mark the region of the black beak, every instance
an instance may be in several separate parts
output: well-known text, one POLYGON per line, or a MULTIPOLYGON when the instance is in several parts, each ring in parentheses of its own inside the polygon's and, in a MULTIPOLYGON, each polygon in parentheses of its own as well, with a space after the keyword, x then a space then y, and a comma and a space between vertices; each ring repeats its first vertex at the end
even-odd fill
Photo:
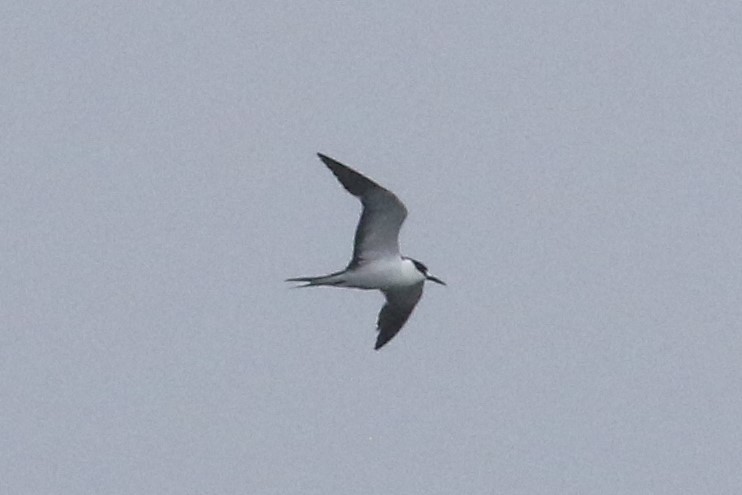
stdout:
POLYGON ((438 278, 431 275, 426 275, 426 279, 444 286, 448 285, 447 284, 438 278))

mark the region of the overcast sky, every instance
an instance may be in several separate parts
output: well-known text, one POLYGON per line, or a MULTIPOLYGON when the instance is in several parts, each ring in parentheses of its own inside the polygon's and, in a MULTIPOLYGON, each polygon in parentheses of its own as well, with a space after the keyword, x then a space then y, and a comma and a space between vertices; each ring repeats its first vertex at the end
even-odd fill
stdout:
POLYGON ((742 4, 736 1, 591 1, 372 2, 364 6, 326 2, 110 2, 9 0, 0 12, 0 494, 491 494, 613 494, 742 493, 742 4), (339 271, 348 262, 360 207, 316 157, 318 150, 339 159, 396 192, 411 211, 401 237, 403 253, 424 261, 449 287, 430 285, 407 326, 384 349, 374 352, 376 316, 384 299, 376 292, 328 289, 289 290, 283 278, 339 271))

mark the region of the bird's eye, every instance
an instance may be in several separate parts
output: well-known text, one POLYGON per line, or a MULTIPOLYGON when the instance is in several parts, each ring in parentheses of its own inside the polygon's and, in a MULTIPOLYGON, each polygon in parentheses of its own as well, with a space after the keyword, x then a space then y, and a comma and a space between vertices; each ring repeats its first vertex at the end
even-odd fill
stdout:
POLYGON ((428 270, 426 266, 422 263, 416 260, 412 260, 417 269, 424 274, 427 274, 428 270))

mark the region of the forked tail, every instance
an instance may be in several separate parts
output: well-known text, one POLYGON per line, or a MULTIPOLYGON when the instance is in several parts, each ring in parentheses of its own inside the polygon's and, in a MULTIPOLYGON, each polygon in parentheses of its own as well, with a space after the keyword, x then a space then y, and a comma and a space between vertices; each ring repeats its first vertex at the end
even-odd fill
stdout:
POLYGON ((304 284, 296 287, 298 288, 316 286, 340 286, 344 281, 342 275, 345 271, 340 271, 325 276, 307 277, 299 277, 286 279, 285 282, 304 282, 304 284))

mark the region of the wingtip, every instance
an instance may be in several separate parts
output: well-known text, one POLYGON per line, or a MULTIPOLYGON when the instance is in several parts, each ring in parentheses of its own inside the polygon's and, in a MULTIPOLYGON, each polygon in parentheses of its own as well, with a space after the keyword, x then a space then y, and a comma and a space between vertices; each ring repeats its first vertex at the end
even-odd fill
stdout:
POLYGON ((392 338, 386 338, 381 334, 379 334, 376 341, 374 346, 374 350, 377 351, 379 350, 387 344, 391 339, 392 338))
POLYGON ((320 152, 317 152, 317 155, 322 162, 331 169, 338 162, 332 158, 320 152))

